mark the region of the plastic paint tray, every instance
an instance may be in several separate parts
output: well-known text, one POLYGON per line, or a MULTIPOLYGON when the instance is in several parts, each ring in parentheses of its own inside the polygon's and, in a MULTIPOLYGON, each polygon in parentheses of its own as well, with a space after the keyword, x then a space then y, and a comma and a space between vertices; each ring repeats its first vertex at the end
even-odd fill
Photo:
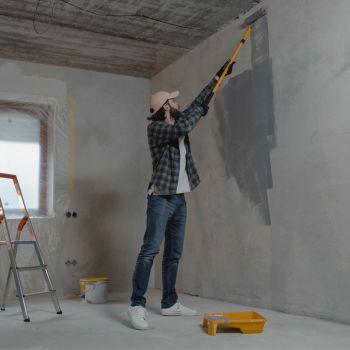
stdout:
POLYGON ((218 328, 230 328, 239 329, 242 333, 246 334, 253 333, 262 333, 266 320, 263 316, 258 313, 254 311, 245 311, 243 312, 223 312, 205 313, 203 320, 203 327, 207 328, 208 334, 213 336, 217 334, 216 333, 218 328))

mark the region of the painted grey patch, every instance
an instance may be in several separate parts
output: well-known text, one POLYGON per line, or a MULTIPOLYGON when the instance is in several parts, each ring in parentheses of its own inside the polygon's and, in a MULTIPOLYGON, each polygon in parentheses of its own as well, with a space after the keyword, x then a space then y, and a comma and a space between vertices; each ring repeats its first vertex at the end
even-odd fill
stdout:
MULTIPOLYGON (((268 59, 270 61, 269 54, 269 50, 268 29, 267 18, 263 17, 258 21, 254 24, 253 29, 251 34, 252 46, 252 53, 251 58, 252 66, 255 67, 259 65, 268 59)), ((274 122, 273 99, 272 76, 272 67, 268 79, 272 79, 269 83, 271 89, 267 97, 269 102, 267 105, 270 109, 268 115, 268 128, 267 135, 272 136, 270 144, 274 146, 275 145, 274 138, 274 122)))
POLYGON ((240 190, 254 205, 258 206, 266 224, 270 224, 269 210, 266 191, 268 182, 267 177, 268 173, 267 168, 268 161, 269 147, 266 136, 267 128, 267 120, 264 116, 263 106, 262 104, 265 92, 261 85, 260 80, 265 80, 266 69, 270 66, 263 63, 263 66, 243 73, 230 80, 223 90, 218 95, 215 102, 215 110, 218 117, 219 127, 219 149, 225 163, 226 173, 228 177, 234 177, 240 190))
POLYGON ((272 189, 273 187, 273 183, 272 174, 271 163, 270 156, 268 153, 267 160, 267 189, 272 189))
MULTIPOLYGON (((256 103, 261 108, 262 118, 266 118, 267 123, 266 132, 267 139, 270 151, 276 145, 273 103, 273 91, 272 68, 272 63, 269 57, 268 23, 266 15, 254 23, 251 35, 252 45, 252 51, 251 60, 254 72, 258 74, 259 78, 254 80, 254 84, 262 84, 261 91, 258 96, 261 100, 256 103), (269 65, 269 68, 263 69, 264 65, 269 65)), ((266 158, 267 184, 266 182, 267 189, 271 189, 273 185, 272 173, 270 157, 270 152, 268 151, 266 158)), ((265 220, 266 223, 271 224, 269 209, 268 198, 266 192, 266 199, 264 204, 265 220)))
POLYGON ((275 139, 274 132, 274 122, 273 99, 273 91, 272 68, 272 59, 266 59, 259 64, 254 66, 253 71, 253 78, 254 86, 252 100, 253 105, 255 109, 253 114, 258 115, 266 122, 265 128, 266 128, 265 134, 267 145, 266 163, 267 179, 267 189, 272 189, 273 185, 272 173, 270 159, 270 151, 274 144, 275 139))
POLYGON ((268 25, 266 15, 254 23, 252 27, 251 38, 251 45, 252 49, 251 56, 251 60, 253 67, 261 63, 269 57, 269 50, 268 29, 268 25))
POLYGON ((275 144, 273 96, 272 61, 269 57, 269 48, 267 18, 263 17, 254 24, 251 36, 252 44, 252 69, 234 77, 217 95, 214 108, 218 117, 219 129, 218 139, 220 152, 225 163, 227 177, 234 177, 240 190, 258 208, 267 226, 271 224, 267 190, 273 187, 272 173, 270 159, 270 150, 275 144))
MULTIPOLYGON (((251 62, 254 69, 262 64, 267 60, 272 61, 269 57, 268 23, 266 15, 254 23, 251 35, 252 47, 251 62)), ((264 86, 265 90, 265 101, 260 101, 262 104, 264 114, 263 118, 267 118, 267 136, 269 144, 269 148, 272 149, 276 145, 275 130, 273 103, 273 91, 272 68, 272 63, 270 63, 270 69, 266 72, 265 81, 266 85, 264 86)), ((270 158, 270 153, 268 153, 267 164, 267 179, 268 177, 267 188, 270 189, 273 187, 272 174, 270 158)), ((259 82, 264 84, 264 80, 259 80, 259 82)))

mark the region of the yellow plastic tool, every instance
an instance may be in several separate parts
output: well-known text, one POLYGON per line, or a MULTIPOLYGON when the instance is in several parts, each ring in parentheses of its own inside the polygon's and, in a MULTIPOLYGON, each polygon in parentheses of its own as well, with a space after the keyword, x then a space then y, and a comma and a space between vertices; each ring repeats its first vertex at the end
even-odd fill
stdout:
POLYGON ((262 333, 266 320, 263 316, 258 313, 254 311, 246 311, 242 312, 225 312, 205 313, 203 320, 203 327, 207 329, 208 335, 215 336, 218 328, 224 328, 225 330, 229 328, 238 329, 245 334, 258 333, 262 333))
POLYGON ((252 26, 253 26, 255 22, 267 14, 266 9, 262 8, 260 8, 260 9, 247 18, 245 20, 243 24, 242 23, 242 28, 246 28, 246 29, 240 42, 239 42, 230 58, 229 63, 226 67, 224 71, 219 78, 207 102, 208 103, 209 103, 214 94, 215 94, 221 85, 225 77, 228 70, 231 65, 233 66, 236 62, 236 59, 238 55, 244 44, 250 35, 252 30, 252 26))
POLYGON ((243 46, 250 34, 252 30, 252 27, 250 26, 249 25, 246 29, 242 38, 238 45, 236 47, 231 57, 230 58, 229 63, 226 67, 224 71, 219 78, 212 92, 213 92, 213 94, 217 92, 217 91, 221 85, 226 75, 228 68, 231 64, 234 64, 239 52, 243 46))

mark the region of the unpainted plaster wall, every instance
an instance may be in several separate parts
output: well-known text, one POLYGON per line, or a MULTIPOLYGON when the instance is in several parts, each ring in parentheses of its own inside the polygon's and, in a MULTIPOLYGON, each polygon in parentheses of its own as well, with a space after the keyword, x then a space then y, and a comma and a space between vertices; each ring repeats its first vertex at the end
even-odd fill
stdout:
MULTIPOLYGON (((4 60, 0 60, 0 93, 2 97, 18 95, 29 100, 51 98, 64 110, 55 122, 54 169, 54 217, 33 219, 39 241, 54 281, 60 295, 69 295, 79 292, 79 278, 91 275, 106 275, 112 278, 111 290, 118 291, 129 290, 138 247, 141 243, 144 229, 147 181, 150 173, 149 157, 147 148, 146 129, 147 104, 149 95, 149 80, 145 79, 28 63, 4 60), (75 211, 79 214, 76 219, 64 217, 67 210, 75 211), (77 265, 65 265, 66 260, 77 260, 77 265)), ((38 291, 42 286, 40 274, 31 273, 32 277, 26 278, 26 288, 38 291)), ((7 272, 8 255, 2 247, 0 277, 2 286, 7 272)), ((27 251, 24 256, 33 262, 33 256, 27 251)), ((16 221, 11 220, 10 227, 14 229, 16 221)))

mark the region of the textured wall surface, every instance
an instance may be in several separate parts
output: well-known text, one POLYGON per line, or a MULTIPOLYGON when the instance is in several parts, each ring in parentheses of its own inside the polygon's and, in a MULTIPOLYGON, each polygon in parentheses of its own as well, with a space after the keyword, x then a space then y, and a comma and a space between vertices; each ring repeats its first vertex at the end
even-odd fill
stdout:
MULTIPOLYGON (((34 226, 37 230, 39 242, 60 295, 71 295, 79 291, 78 279, 87 275, 107 275, 112 277, 112 289, 116 291, 128 290, 135 261, 138 247, 141 242, 144 230, 147 180, 150 173, 146 134, 147 103, 149 95, 149 81, 144 79, 27 63, 0 60, 0 94, 2 99, 8 94, 32 97, 37 96, 54 98, 60 105, 67 105, 55 123, 54 178, 54 217, 50 218, 33 219, 34 226), (67 210, 75 211, 79 214, 76 219, 64 217, 67 210), (77 265, 65 265, 66 260, 77 260, 77 265)), ((40 275, 33 272, 28 280, 27 288, 37 290, 41 288, 40 275)), ((4 247, 1 253, 1 274, 0 286, 3 285, 7 267, 8 257, 4 247)), ((28 249, 23 257, 34 259, 28 249)), ((11 220, 11 227, 14 228, 16 222, 11 220)))
POLYGON ((266 2, 270 9, 269 21, 271 52, 273 62, 276 126, 276 147, 271 153, 271 159, 274 187, 270 194, 271 219, 273 223, 271 241, 272 258, 271 263, 271 304, 275 309, 316 315, 350 323, 350 305, 347 300, 350 287, 350 241, 349 237, 350 169, 346 161, 349 157, 350 144, 349 93, 349 65, 350 39, 346 34, 337 40, 332 40, 338 33, 350 31, 348 16, 350 4, 347 0, 329 1, 274 1, 266 2))
MULTIPOLYGON (((339 34, 350 30, 347 15, 350 10, 350 2, 343 0, 334 2, 323 0, 267 0, 263 2, 268 11, 269 38, 273 73, 275 126, 275 146, 271 152, 273 187, 268 193, 272 225, 266 227, 257 206, 241 192, 234 178, 227 179, 223 159, 219 151, 217 139, 221 136, 213 109, 192 133, 193 152, 202 180, 201 186, 189 196, 189 215, 186 242, 178 286, 186 292, 253 305, 257 305, 293 313, 312 315, 349 323, 350 305, 347 300, 350 287, 350 239, 348 234, 350 198, 350 169, 348 165, 350 142, 349 136, 350 124, 348 114, 350 38, 339 34)), ((180 88, 183 102, 189 101, 228 55, 239 36, 239 20, 207 40, 152 79, 152 90, 180 88)), ((250 68, 251 53, 246 46, 238 60, 237 75, 250 68)))

